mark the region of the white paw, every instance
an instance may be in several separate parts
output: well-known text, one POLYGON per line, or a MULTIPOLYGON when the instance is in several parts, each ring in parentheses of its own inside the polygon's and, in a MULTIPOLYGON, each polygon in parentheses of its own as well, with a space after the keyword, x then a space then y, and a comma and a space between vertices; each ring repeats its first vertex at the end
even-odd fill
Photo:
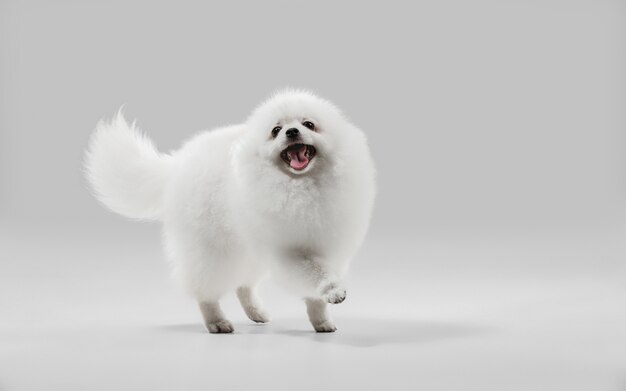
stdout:
POLYGON ((227 320, 223 319, 216 322, 208 323, 205 324, 207 330, 211 333, 231 333, 235 330, 234 329, 233 325, 227 320))
POLYGON ((339 285, 334 283, 329 283, 322 291, 322 299, 328 303, 333 304, 337 304, 341 303, 345 300, 346 296, 346 289, 339 285))
POLYGON ((246 309, 246 315, 253 321, 257 323, 266 323, 270 321, 270 318, 268 314, 265 310, 254 307, 251 307, 246 309))
POLYGON ((317 333, 318 332, 322 332, 326 333, 331 332, 335 332, 337 329, 335 325, 330 321, 329 322, 328 320, 318 324, 314 324, 313 326, 317 333))

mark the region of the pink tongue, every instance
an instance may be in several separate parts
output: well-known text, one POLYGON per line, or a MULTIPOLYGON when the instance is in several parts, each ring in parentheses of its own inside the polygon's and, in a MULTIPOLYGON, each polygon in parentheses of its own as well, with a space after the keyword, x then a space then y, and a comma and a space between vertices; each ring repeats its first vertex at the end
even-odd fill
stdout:
POLYGON ((296 150, 291 150, 287 152, 290 159, 290 166, 296 170, 300 170, 304 168, 308 165, 309 159, 305 155, 306 150, 306 146, 302 146, 302 147, 296 150))

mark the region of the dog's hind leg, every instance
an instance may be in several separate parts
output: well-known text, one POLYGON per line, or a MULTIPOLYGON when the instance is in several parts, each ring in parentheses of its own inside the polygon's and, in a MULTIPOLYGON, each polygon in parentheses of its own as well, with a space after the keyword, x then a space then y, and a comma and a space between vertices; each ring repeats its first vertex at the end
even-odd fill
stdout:
POLYGON ((270 319, 268 315, 264 309, 257 294, 254 286, 240 286, 237 290, 237 296, 248 318, 255 322, 260 323, 267 323, 270 319))
POLYGON ((234 329, 231 323, 225 317, 217 300, 213 301, 203 301, 199 302, 199 307, 201 311, 206 329, 211 333, 232 333, 234 329))

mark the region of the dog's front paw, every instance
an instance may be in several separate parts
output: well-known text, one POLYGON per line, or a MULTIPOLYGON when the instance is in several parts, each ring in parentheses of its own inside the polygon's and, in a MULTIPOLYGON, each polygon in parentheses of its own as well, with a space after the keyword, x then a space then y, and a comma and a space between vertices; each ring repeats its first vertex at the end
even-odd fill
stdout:
POLYGON ((337 329, 335 325, 330 321, 326 320, 318 324, 314 324, 313 326, 316 332, 325 333, 335 332, 337 329))
POLYGON ((346 296, 346 290, 342 288, 337 288, 330 290, 324 297, 324 298, 328 303, 333 304, 337 304, 341 303, 345 300, 346 296))
POLYGON ((337 304, 341 303, 345 300, 346 296, 346 290, 340 285, 336 283, 330 283, 322 289, 321 293, 322 299, 328 303, 333 304, 337 304))
POLYGON ((213 334, 226 333, 231 333, 235 330, 234 329, 233 325, 227 320, 226 319, 222 319, 215 322, 206 323, 205 325, 208 331, 213 334))

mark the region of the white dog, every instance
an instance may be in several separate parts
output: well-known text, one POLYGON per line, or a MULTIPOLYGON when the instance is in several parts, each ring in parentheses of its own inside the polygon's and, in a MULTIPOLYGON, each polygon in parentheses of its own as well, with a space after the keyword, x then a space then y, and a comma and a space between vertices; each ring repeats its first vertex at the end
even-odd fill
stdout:
POLYGON ((367 231, 375 194, 375 170, 364 134, 346 119, 334 105, 310 93, 301 91, 287 91, 277 94, 257 108, 245 123, 198 134, 172 154, 159 153, 151 142, 133 124, 129 125, 120 113, 111 123, 100 123, 90 141, 86 156, 86 172, 99 200, 111 210, 131 218, 163 221, 165 243, 175 276, 198 302, 207 329, 212 333, 230 333, 234 328, 222 313, 218 300, 226 293, 235 290, 248 317, 255 322, 265 322, 269 320, 255 292, 256 284, 268 273, 280 283, 305 299, 310 322, 317 332, 332 332, 337 329, 328 316, 327 303, 342 303, 346 296, 342 280, 350 260, 360 245, 367 231))

